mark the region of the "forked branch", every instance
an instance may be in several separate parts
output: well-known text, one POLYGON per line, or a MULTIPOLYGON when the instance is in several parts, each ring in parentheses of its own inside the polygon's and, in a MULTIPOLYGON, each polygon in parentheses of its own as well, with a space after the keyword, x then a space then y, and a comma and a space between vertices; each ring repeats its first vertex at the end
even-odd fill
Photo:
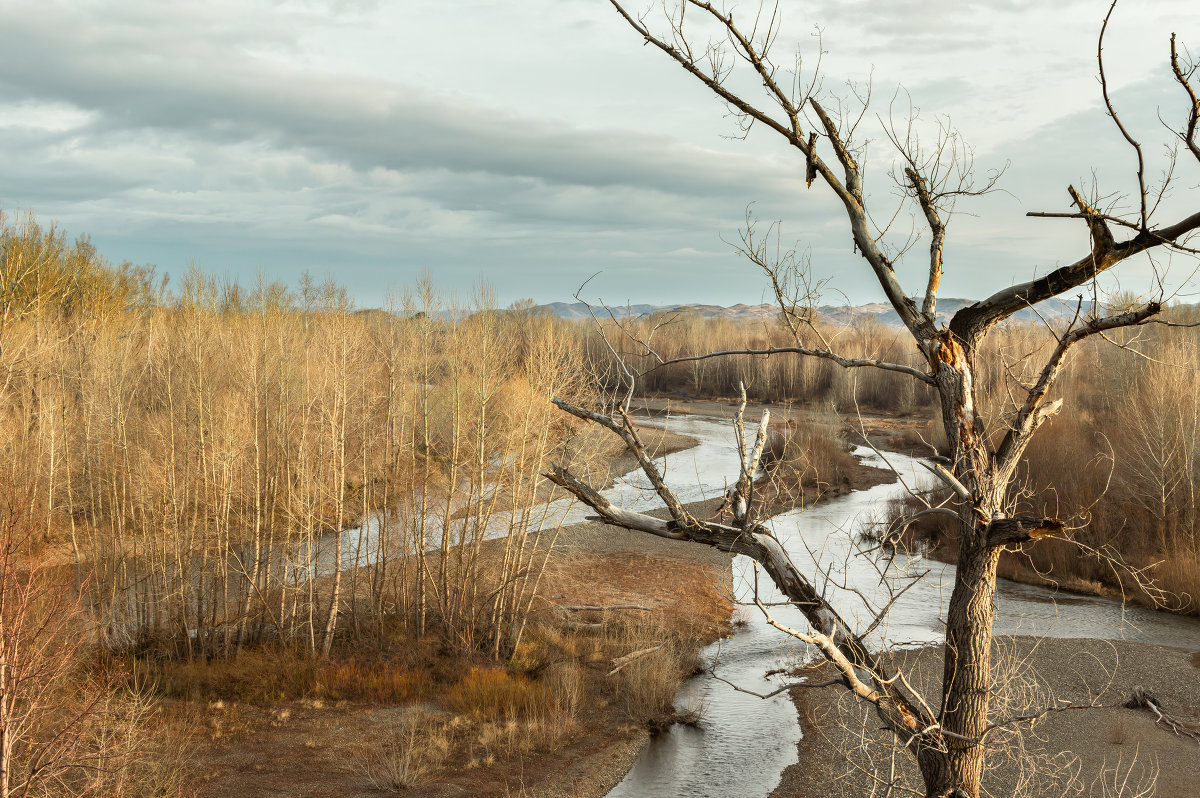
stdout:
POLYGON ((1087 338, 1110 330, 1142 324, 1160 312, 1161 304, 1152 302, 1128 312, 1094 319, 1082 325, 1069 330, 1060 337, 1054 350, 1043 367, 1038 379, 1013 420, 1010 428, 996 451, 995 459, 998 472, 1002 475, 1009 475, 1015 470, 1017 463, 1037 428, 1059 408, 1061 401, 1049 403, 1045 401, 1048 393, 1058 377, 1068 351, 1077 343, 1087 338))
POLYGON ((708 520, 700 520, 688 513, 667 486, 637 435, 629 429, 631 422, 626 416, 622 425, 600 414, 555 398, 554 404, 579 418, 600 424, 621 437, 638 458, 643 471, 666 503, 670 518, 663 519, 616 506, 564 468, 557 468, 544 476, 595 510, 605 523, 662 537, 699 543, 730 553, 746 555, 764 568, 782 594, 802 613, 811 627, 811 631, 795 630, 776 623, 763 605, 769 623, 816 648, 838 671, 845 687, 874 706, 878 716, 904 740, 919 749, 944 746, 940 736, 927 733, 935 722, 922 703, 893 680, 884 679, 879 661, 821 594, 811 581, 796 568, 783 546, 766 527, 747 519, 739 527, 708 520))
POLYGON ((1200 145, 1197 141, 1197 130, 1200 125, 1200 99, 1189 81, 1196 70, 1196 63, 1189 64, 1185 67, 1181 66, 1176 44, 1176 36, 1173 32, 1170 39, 1170 56, 1173 75, 1186 93, 1190 102, 1185 129, 1177 134, 1191 153, 1200 163, 1200 145))

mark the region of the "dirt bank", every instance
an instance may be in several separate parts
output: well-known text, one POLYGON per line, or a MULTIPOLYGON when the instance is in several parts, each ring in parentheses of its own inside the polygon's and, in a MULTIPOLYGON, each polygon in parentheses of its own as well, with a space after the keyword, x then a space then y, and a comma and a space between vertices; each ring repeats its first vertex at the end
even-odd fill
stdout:
MULTIPOLYGON (((406 794, 434 798, 531 796, 589 798, 606 794, 627 772, 650 737, 647 725, 630 721, 630 711, 613 695, 612 658, 639 647, 639 631, 625 632, 620 611, 608 614, 564 609, 586 605, 634 605, 650 609, 626 614, 654 618, 655 629, 670 637, 684 660, 727 631, 732 609, 728 594, 731 579, 730 556, 711 549, 608 528, 590 521, 565 529, 543 576, 543 585, 528 638, 535 643, 526 655, 555 658, 564 653, 577 662, 582 681, 577 723, 550 743, 516 751, 526 740, 479 742, 487 735, 502 735, 504 730, 469 720, 457 727, 441 693, 471 668, 489 663, 440 652, 437 640, 417 641, 438 685, 421 702, 390 705, 304 700, 258 704, 223 701, 200 705, 174 701, 173 711, 196 715, 197 796, 239 795, 333 797, 383 795, 365 777, 363 752, 371 743, 396 738, 397 730, 416 713, 432 728, 448 724, 452 758, 405 790, 406 794), (579 627, 603 629, 600 639, 579 627), (469 751, 458 761, 452 752, 469 751)), ((576 449, 589 459, 571 462, 602 488, 638 465, 614 436, 584 442, 576 449)), ((641 436, 656 457, 696 445, 696 439, 648 426, 641 436)), ((482 557, 502 556, 504 547, 493 541, 484 545, 482 557)))
POLYGON ((375 705, 351 702, 292 701, 258 705, 218 702, 200 708, 204 734, 197 748, 201 772, 196 794, 202 798, 221 798, 228 795, 333 797, 386 795, 368 783, 362 752, 372 743, 395 738, 406 717, 419 711, 451 750, 451 757, 434 771, 418 778, 404 794, 429 798, 505 798, 522 795, 552 798, 599 798, 623 778, 650 737, 648 727, 633 720, 608 675, 616 657, 647 646, 640 631, 625 631, 623 614, 638 620, 652 616, 655 629, 692 656, 727 630, 732 608, 729 597, 730 556, 696 545, 657 546, 646 535, 626 540, 597 530, 598 524, 586 523, 565 531, 565 544, 547 566, 542 594, 521 656, 538 659, 538 665, 512 664, 534 673, 569 656, 582 680, 575 724, 548 744, 503 738, 504 726, 455 717, 452 696, 458 679, 472 667, 488 667, 486 660, 437 654, 437 640, 413 643, 432 649, 428 656, 445 685, 424 696, 422 704, 375 705), (649 611, 591 612, 566 609, 583 606, 645 606, 649 611))
MULTIPOLYGON (((649 644, 608 638, 610 628, 621 629, 621 612, 642 617, 640 609, 605 613, 565 609, 569 607, 631 605, 648 608, 663 634, 678 642, 684 657, 696 657, 701 647, 727 631, 732 606, 728 595, 731 583, 730 556, 710 548, 588 522, 563 529, 543 579, 537 613, 539 646, 565 653, 582 668, 583 690, 577 723, 553 742, 520 752, 481 752, 481 723, 466 721, 448 744, 453 751, 467 751, 423 777, 405 792, 430 798, 536 796, 547 798, 600 798, 626 774, 650 738, 646 724, 633 721, 609 675, 614 658, 649 644), (604 629, 599 643, 581 629, 604 629)), ((198 752, 201 775, 196 794, 214 798, 230 794, 328 797, 381 795, 363 777, 363 744, 389 739, 413 712, 426 713, 432 727, 456 720, 438 692, 425 695, 423 705, 374 705, 349 702, 292 701, 263 706, 219 704, 198 708, 204 730, 198 752)), ((618 446, 594 440, 579 449, 593 452, 586 471, 593 484, 604 485, 637 466, 634 458, 618 446)), ((473 665, 487 665, 437 654, 437 641, 427 641, 430 661, 450 688, 473 665)), ((642 437, 657 456, 696 445, 692 438, 648 427, 642 437)), ((828 496, 891 479, 876 469, 863 468, 822 494, 828 496)), ((688 505, 699 518, 720 515, 719 500, 688 505)), ((773 496, 766 487, 759 494, 773 500, 772 512, 782 511, 794 497, 773 496)), ((708 413, 731 416, 730 408, 702 407, 708 413)), ((502 546, 488 544, 483 557, 503 550, 502 546)))
MULTIPOLYGON (((994 737, 984 795, 994 796, 1117 795, 1113 783, 1127 782, 1126 795, 1194 796, 1200 783, 1200 745, 1194 740, 1172 734, 1147 711, 1119 707, 1138 686, 1158 696, 1166 712, 1196 729, 1200 716, 1200 674, 1196 664, 1200 658, 1186 650, 1121 641, 1048 639, 1005 637, 994 642, 1000 708, 994 713, 997 719, 1067 704, 1095 704, 1090 708, 1051 713, 1030 725, 994 737), (1157 781, 1154 794, 1139 791, 1157 781)), ((800 714, 805 737, 799 745, 799 762, 786 770, 773 798, 824 798, 828 796, 864 796, 884 793, 890 770, 887 741, 873 712, 836 687, 794 690, 792 696, 800 714)), ((942 668, 941 647, 896 653, 897 662, 928 698, 936 695, 942 668)), ((904 752, 896 757, 899 786, 920 790, 920 780, 904 752)), ((814 682, 831 677, 828 666, 820 665, 809 674, 814 682)))

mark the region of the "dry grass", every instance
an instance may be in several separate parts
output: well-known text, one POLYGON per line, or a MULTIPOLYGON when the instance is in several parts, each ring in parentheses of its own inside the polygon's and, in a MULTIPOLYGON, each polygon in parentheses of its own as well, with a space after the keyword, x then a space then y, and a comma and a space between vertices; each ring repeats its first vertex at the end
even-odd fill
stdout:
POLYGON ((339 663, 327 663, 317 670, 314 694, 334 700, 348 700, 380 704, 406 703, 429 692, 431 686, 428 674, 424 671, 414 670, 388 663, 363 663, 351 660, 339 663))
POLYGON ((354 752, 351 767, 373 788, 382 792, 393 793, 403 792, 417 786, 430 774, 442 766, 451 752, 451 733, 443 719, 418 711, 405 713, 380 739, 364 744, 354 752))
POLYGON ((406 703, 428 694, 432 690, 431 669, 411 666, 403 661, 358 659, 352 656, 323 663, 314 662, 310 656, 286 647, 265 647, 247 650, 226 660, 179 662, 171 660, 149 660, 129 657, 116 659, 107 667, 116 669, 128 683, 144 682, 161 695, 193 701, 230 701, 264 704, 302 699, 342 700, 378 704, 406 703))
POLYGON ((521 720, 546 714, 552 703, 552 693, 546 684, 500 667, 473 667, 464 676, 461 681, 450 689, 444 702, 456 713, 467 715, 477 720, 498 721, 521 720))
POLYGON ((105 723, 102 731, 109 747, 116 755, 109 758, 104 767, 95 772, 94 792, 114 798, 183 798, 194 794, 194 783, 198 770, 196 751, 198 723, 191 713, 168 714, 153 696, 145 692, 132 692, 124 694, 114 694, 105 702, 105 723))
POLYGON ((1181 608, 1191 614, 1200 614, 1200 555, 1189 552, 1184 552, 1163 560, 1153 570, 1153 577, 1158 586, 1171 595, 1181 608))
POLYGON ((944 452, 946 448, 946 440, 944 431, 939 423, 932 420, 918 427, 905 427, 893 433, 887 437, 882 447, 890 451, 898 451, 908 453, 921 457, 927 457, 936 452, 944 452))
POLYGON ((535 776, 524 771, 522 763, 536 763, 541 756, 560 756, 579 739, 639 726, 657 730, 678 722, 698 723, 701 707, 677 712, 673 702, 682 682, 695 671, 698 649, 726 623, 731 609, 716 580, 718 572, 681 560, 650 558, 628 554, 576 555, 564 558, 549 569, 544 593, 564 604, 660 604, 655 612, 602 612, 564 613, 546 605, 538 611, 518 646, 504 665, 479 662, 461 668, 443 684, 435 683, 422 700, 443 710, 424 712, 422 722, 437 742, 437 758, 405 735, 372 743, 357 754, 353 767, 364 780, 374 779, 378 789, 413 789, 386 786, 404 781, 419 786, 430 779, 454 781, 478 789, 480 784, 521 784, 523 790, 535 776), (610 675, 614 659, 662 643, 662 647, 610 675))
POLYGON ((688 719, 688 713, 677 713, 673 701, 684 681, 699 671, 698 650, 700 641, 690 635, 688 630, 676 627, 654 614, 642 614, 635 617, 623 617, 604 624, 601 634, 605 650, 613 652, 613 658, 646 651, 606 678, 607 689, 632 723, 649 725, 652 730, 660 730, 675 722, 688 719))
POLYGON ((771 429, 763 456, 763 463, 767 473, 768 490, 772 496, 771 506, 800 505, 810 503, 827 493, 844 491, 849 487, 858 464, 850 452, 850 445, 837 434, 839 423, 834 419, 823 421, 802 421, 788 419, 787 424, 771 429))

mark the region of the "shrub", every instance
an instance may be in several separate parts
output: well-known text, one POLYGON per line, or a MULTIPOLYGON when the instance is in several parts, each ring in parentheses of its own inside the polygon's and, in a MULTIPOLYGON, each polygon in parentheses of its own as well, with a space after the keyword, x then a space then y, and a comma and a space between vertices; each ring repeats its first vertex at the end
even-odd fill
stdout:
POLYGON ((448 694, 447 703, 453 710, 479 720, 515 720, 545 715, 552 703, 553 697, 547 686, 522 674, 515 674, 503 668, 489 667, 473 667, 448 694))

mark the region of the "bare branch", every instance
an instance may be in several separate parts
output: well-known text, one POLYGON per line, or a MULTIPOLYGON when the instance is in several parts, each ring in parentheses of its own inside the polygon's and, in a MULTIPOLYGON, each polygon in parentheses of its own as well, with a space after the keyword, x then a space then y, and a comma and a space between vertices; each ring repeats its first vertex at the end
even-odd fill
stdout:
POLYGON ((1166 228, 1139 232, 1134 238, 1116 244, 1099 261, 1091 254, 1036 279, 1000 290, 991 296, 958 311, 951 322, 951 329, 963 341, 976 341, 992 326, 1018 311, 1059 295, 1087 282, 1121 262, 1154 247, 1175 242, 1189 232, 1200 229, 1200 211, 1166 228))
POLYGON ((768 356, 782 354, 796 354, 821 358, 830 360, 845 368, 872 367, 908 375, 924 383, 932 385, 936 384, 933 378, 927 374, 912 367, 874 359, 859 359, 845 358, 826 350, 796 346, 794 347, 774 347, 763 349, 746 349, 724 350, 697 355, 664 360, 651 368, 646 373, 671 364, 696 361, 735 355, 745 355, 768 356))
POLYGON ((1160 312, 1161 306, 1156 302, 1151 302, 1140 308, 1125 313, 1094 319, 1088 323, 1070 330, 1061 336, 1055 349, 1044 366, 1038 380, 1032 388, 995 454, 996 467, 1001 475, 1010 475, 1037 428, 1059 408, 1060 404, 1044 405, 1045 399, 1060 371, 1067 353, 1073 345, 1086 338, 1109 330, 1141 324, 1160 312))
POLYGON ((922 313, 931 320, 935 317, 937 291, 941 281, 943 250, 945 242, 946 229, 941 219, 925 181, 917 172, 913 166, 905 168, 905 173, 917 198, 931 230, 930 259, 928 280, 922 307, 922 313))
POLYGON ((1178 135, 1195 158, 1200 162, 1200 145, 1197 141, 1197 129, 1200 124, 1200 101, 1195 90, 1191 85, 1189 78, 1196 68, 1195 64, 1190 65, 1186 73, 1181 66, 1176 47, 1176 35, 1172 32, 1170 40, 1170 56, 1172 71, 1175 78, 1187 94, 1190 101, 1186 126, 1185 130, 1178 135))
MULTIPOLYGON (((756 597, 756 603, 771 625, 816 647, 841 673, 843 683, 855 694, 874 705, 881 719, 907 742, 933 722, 926 711, 892 681, 877 679, 874 674, 882 673, 877 659, 810 581, 795 567, 785 549, 764 526, 748 523, 741 528, 710 521, 700 521, 682 511, 669 521, 617 507, 564 469, 557 468, 545 476, 597 511, 603 522, 672 539, 694 541, 728 552, 747 556, 766 569, 778 589, 801 612, 812 627, 812 632, 801 632, 778 623, 756 597)), ((642 462, 644 471, 649 460, 640 441, 630 435, 629 424, 622 426, 601 415, 556 399, 554 404, 578 417, 600 424, 621 437, 642 462)), ((915 741, 918 748, 941 743, 922 740, 915 741)), ((647 471, 653 482, 656 477, 647 471)))
POLYGON ((1141 230, 1149 231, 1149 218, 1147 206, 1147 192, 1145 180, 1145 160, 1140 143, 1131 136, 1115 110, 1109 96, 1107 80, 1105 75, 1103 57, 1103 40, 1118 0, 1113 0, 1103 22, 1097 44, 1097 57, 1099 77, 1103 99, 1109 115, 1124 138, 1135 151, 1138 165, 1137 174, 1141 223, 1141 230))
MULTIPOLYGON (((556 397, 552 402, 559 408, 581 419, 599 424, 621 437, 630 451, 635 454, 643 471, 666 506, 673 519, 680 524, 688 525, 696 523, 666 484, 661 474, 647 453, 636 430, 636 426, 627 412, 621 409, 623 424, 619 425, 610 418, 562 400, 556 397)), ((599 511, 593 501, 564 484, 558 483, 572 491, 583 501, 599 511)), ((597 493, 591 491, 595 496, 590 498, 598 498, 607 504, 597 493)))

